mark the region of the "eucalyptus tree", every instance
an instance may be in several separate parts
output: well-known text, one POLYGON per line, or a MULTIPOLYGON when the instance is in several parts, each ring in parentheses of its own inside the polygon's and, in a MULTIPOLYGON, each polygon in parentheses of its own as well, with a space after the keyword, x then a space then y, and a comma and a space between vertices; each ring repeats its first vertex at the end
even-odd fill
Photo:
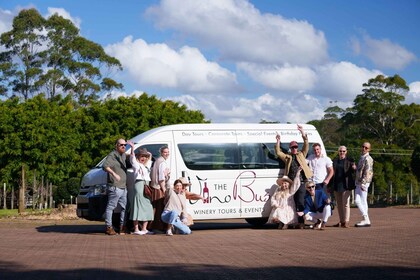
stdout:
POLYGON ((15 94, 26 100, 31 97, 38 89, 36 82, 42 72, 42 59, 39 55, 41 51, 43 42, 45 38, 43 31, 45 24, 45 19, 34 9, 23 10, 14 18, 11 30, 0 35, 0 44, 4 46, 5 50, 0 55, 0 68, 7 77, 3 82, 3 95, 7 95, 11 88, 12 95, 15 94))
POLYGON ((354 106, 348 109, 349 112, 343 117, 343 125, 344 129, 351 131, 354 138, 367 138, 374 139, 384 145, 390 145, 395 143, 398 138, 404 133, 406 126, 412 125, 414 120, 410 116, 408 119, 401 115, 401 108, 405 108, 402 104, 405 98, 404 95, 408 92, 409 88, 404 79, 397 75, 390 77, 386 77, 379 75, 363 85, 363 94, 357 95, 354 101, 354 106))
POLYGON ((22 10, 14 19, 12 29, 2 34, 0 38, 0 44, 6 49, 0 53, 0 74, 4 74, 0 79, 0 94, 7 96, 17 95, 25 100, 37 94, 44 93, 50 98, 54 98, 58 94, 71 96, 83 106, 98 98, 99 93, 107 93, 115 89, 122 89, 123 85, 108 77, 123 68, 117 59, 106 54, 102 46, 79 35, 79 29, 69 20, 55 14, 46 19, 41 16, 36 9, 22 10))

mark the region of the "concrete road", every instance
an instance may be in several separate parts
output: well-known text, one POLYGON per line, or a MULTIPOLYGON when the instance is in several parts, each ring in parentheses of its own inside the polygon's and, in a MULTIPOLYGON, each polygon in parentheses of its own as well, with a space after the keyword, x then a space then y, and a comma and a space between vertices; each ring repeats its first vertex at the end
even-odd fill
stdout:
MULTIPOLYGON (((0 279, 69 279, 251 279, 379 279, 420 279, 420 209, 378 208, 370 210, 372 228, 358 228, 352 227, 348 229, 329 227, 324 231, 306 229, 302 230, 278 230, 270 224, 260 228, 253 228, 241 220, 197 222, 193 227, 193 234, 189 236, 175 235, 171 237, 161 234, 145 236, 126 235, 122 236, 107 236, 103 233, 104 229, 103 223, 80 220, 74 221, 40 221, 0 220, 0 279)), ((358 209, 352 209, 352 223, 359 219, 358 209)), ((337 222, 337 213, 333 214, 328 224, 331 225, 337 222)))

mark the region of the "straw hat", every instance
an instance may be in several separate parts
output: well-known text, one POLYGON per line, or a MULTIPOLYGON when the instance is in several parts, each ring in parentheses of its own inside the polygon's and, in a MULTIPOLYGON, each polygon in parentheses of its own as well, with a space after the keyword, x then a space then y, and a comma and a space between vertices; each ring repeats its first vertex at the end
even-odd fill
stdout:
POLYGON ((185 177, 181 177, 177 179, 181 181, 183 185, 191 185, 191 184, 185 177))
POLYGON ((285 175, 286 176, 281 177, 283 178, 278 178, 276 182, 278 184, 276 185, 282 186, 280 185, 284 182, 282 181, 287 181, 291 186, 293 182, 292 181, 289 177, 285 175))
POLYGON ((143 155, 149 157, 150 155, 147 149, 145 148, 141 148, 137 150, 135 154, 138 156, 142 156, 143 155))

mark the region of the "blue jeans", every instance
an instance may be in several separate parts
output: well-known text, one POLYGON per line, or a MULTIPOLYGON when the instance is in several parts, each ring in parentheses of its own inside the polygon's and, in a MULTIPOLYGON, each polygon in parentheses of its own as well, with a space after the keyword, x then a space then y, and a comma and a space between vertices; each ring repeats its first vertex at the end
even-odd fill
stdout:
POLYGON ((169 224, 173 225, 174 227, 178 229, 181 234, 191 234, 191 229, 180 220, 179 213, 175 210, 169 211, 165 210, 162 214, 161 217, 162 221, 169 224))
POLYGON ((127 189, 125 188, 120 188, 113 186, 109 186, 108 189, 108 201, 107 206, 105 212, 105 222, 107 227, 112 226, 112 218, 113 210, 118 206, 116 205, 120 205, 121 209, 120 218, 120 226, 124 225, 125 219, 125 210, 127 202, 127 189))

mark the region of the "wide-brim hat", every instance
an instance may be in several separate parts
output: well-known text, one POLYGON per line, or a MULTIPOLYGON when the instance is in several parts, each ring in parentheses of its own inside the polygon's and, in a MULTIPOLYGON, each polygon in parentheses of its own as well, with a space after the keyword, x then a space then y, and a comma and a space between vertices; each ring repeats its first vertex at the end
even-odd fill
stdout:
POLYGON ((286 175, 281 178, 278 178, 276 182, 278 186, 282 186, 280 185, 285 181, 286 181, 291 185, 293 183, 291 179, 287 176, 286 175))
POLYGON ((180 180, 183 185, 191 185, 191 184, 185 177, 181 177, 177 180, 180 180))
POLYGON ((137 156, 141 156, 143 155, 149 157, 150 155, 147 149, 145 148, 141 148, 137 150, 136 153, 137 156))

